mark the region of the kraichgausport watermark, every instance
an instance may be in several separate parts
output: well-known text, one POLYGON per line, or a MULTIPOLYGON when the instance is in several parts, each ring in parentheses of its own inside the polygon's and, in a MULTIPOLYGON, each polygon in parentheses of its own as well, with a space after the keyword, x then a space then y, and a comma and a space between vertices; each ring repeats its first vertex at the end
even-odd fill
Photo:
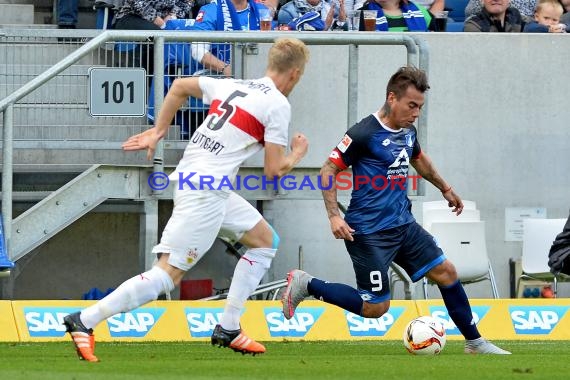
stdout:
MULTIPOLYGON (((178 172, 177 179, 174 184, 178 190, 212 190, 233 191, 248 190, 252 191, 259 190, 268 190, 303 191, 310 190, 319 191, 335 189, 340 190, 358 190, 364 186, 368 186, 377 191, 388 190, 398 190, 405 191, 409 182, 412 190, 417 190, 419 175, 410 175, 406 176, 398 175, 377 175, 372 177, 364 175, 354 175, 349 172, 343 172, 324 178, 320 175, 311 176, 307 175, 300 176, 290 175, 270 178, 264 175, 236 175, 234 180, 227 176, 217 177, 210 175, 200 175, 194 172, 178 172)), ((167 189, 171 181, 168 175, 163 172, 154 172, 149 175, 147 182, 151 190, 163 190, 167 189)))

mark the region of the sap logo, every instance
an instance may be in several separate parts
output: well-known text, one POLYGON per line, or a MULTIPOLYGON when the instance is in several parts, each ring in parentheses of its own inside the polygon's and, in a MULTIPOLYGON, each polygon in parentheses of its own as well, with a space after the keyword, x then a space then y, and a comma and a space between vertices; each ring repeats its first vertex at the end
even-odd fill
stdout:
POLYGON ((389 329, 400 316, 404 310, 404 307, 391 307, 388 312, 379 318, 365 318, 350 312, 345 311, 345 315, 349 331, 351 336, 384 336, 389 329))
MULTIPOLYGON (((462 335, 458 329, 455 324, 451 319, 448 313, 446 308, 443 306, 429 306, 430 314, 440 322, 444 327, 448 335, 462 335)), ((472 306, 472 323, 478 324, 480 320, 482 320, 489 310, 491 308, 488 306, 472 306)))
POLYGON ((165 308, 139 308, 130 312, 117 314, 109 318, 107 321, 108 326, 111 337, 145 337, 165 311, 165 308))
POLYGON ((23 310, 25 319, 30 337, 62 337, 65 335, 66 329, 63 323, 63 318, 68 315, 79 310, 79 308, 61 308, 51 307, 47 308, 31 307, 25 307, 23 310))
POLYGON ((185 308, 186 317, 191 336, 194 337, 210 337, 216 325, 220 323, 224 308, 185 308))
POLYGON ((304 337, 307 333, 320 317, 324 310, 324 307, 306 307, 304 308, 297 308, 294 316, 289 320, 285 319, 280 308, 265 308, 264 313, 271 337, 304 337))
POLYGON ((532 306, 528 307, 516 306, 509 307, 509 311, 513 325, 516 334, 522 334, 526 335, 531 334, 549 334, 565 314, 568 309, 568 306, 532 306))

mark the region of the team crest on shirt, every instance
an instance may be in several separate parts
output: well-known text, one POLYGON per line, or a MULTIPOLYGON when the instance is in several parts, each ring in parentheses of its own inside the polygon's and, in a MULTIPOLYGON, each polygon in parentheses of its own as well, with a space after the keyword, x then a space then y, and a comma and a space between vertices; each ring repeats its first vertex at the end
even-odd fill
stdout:
POLYGON ((204 10, 200 10, 196 17, 195 22, 202 22, 205 15, 205 14, 204 10))
POLYGON ((337 146, 340 152, 345 153, 348 148, 352 142, 352 138, 346 134, 345 134, 342 139, 337 146))
POLYGON ((414 146, 413 145, 412 135, 410 134, 406 134, 405 137, 406 141, 406 145, 410 147, 414 146))

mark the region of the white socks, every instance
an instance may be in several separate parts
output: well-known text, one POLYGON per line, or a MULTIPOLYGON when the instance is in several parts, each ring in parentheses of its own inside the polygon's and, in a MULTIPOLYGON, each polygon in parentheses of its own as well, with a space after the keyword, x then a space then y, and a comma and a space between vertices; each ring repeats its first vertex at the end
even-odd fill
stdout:
POLYGON ((138 275, 124 282, 115 290, 107 296, 95 304, 83 310, 80 315, 81 321, 86 328, 93 328, 102 321, 116 314, 129 311, 149 302, 157 299, 160 294, 174 290, 174 284, 170 276, 161 268, 155 266, 150 270, 138 275))
POLYGON ((227 330, 236 330, 240 328, 240 315, 246 300, 257 287, 265 274, 275 256, 277 250, 270 248, 254 248, 246 251, 236 266, 230 287, 224 312, 220 323, 222 327, 227 330))

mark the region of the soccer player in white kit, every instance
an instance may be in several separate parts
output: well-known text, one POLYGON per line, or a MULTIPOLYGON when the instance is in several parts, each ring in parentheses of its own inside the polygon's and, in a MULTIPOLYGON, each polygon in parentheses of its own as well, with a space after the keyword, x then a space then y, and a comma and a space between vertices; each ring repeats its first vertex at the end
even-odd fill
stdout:
POLYGON ((209 114, 190 140, 182 158, 171 178, 176 188, 174 195, 174 209, 158 245, 153 248, 159 259, 153 268, 126 281, 110 294, 92 306, 64 317, 64 323, 73 340, 80 359, 95 362, 93 328, 102 321, 118 313, 129 311, 158 298, 160 294, 171 291, 182 279, 185 273, 209 250, 220 231, 229 234, 248 248, 236 266, 223 315, 211 338, 212 344, 230 348, 235 351, 255 355, 266 351, 263 345, 246 336, 240 327, 240 314, 246 300, 256 288, 269 267, 277 251, 279 236, 250 203, 232 191, 230 185, 244 160, 265 147, 264 174, 270 179, 285 175, 305 156, 309 143, 304 135, 296 132, 291 141, 291 152, 286 152, 291 111, 287 97, 301 78, 309 55, 308 48, 300 40, 292 38, 279 38, 270 48, 265 78, 253 80, 217 79, 206 77, 192 77, 177 79, 168 92, 153 128, 129 138, 123 145, 125 151, 147 150, 148 159, 152 159, 157 142, 166 135, 174 114, 190 96, 201 98, 210 106, 209 114))

